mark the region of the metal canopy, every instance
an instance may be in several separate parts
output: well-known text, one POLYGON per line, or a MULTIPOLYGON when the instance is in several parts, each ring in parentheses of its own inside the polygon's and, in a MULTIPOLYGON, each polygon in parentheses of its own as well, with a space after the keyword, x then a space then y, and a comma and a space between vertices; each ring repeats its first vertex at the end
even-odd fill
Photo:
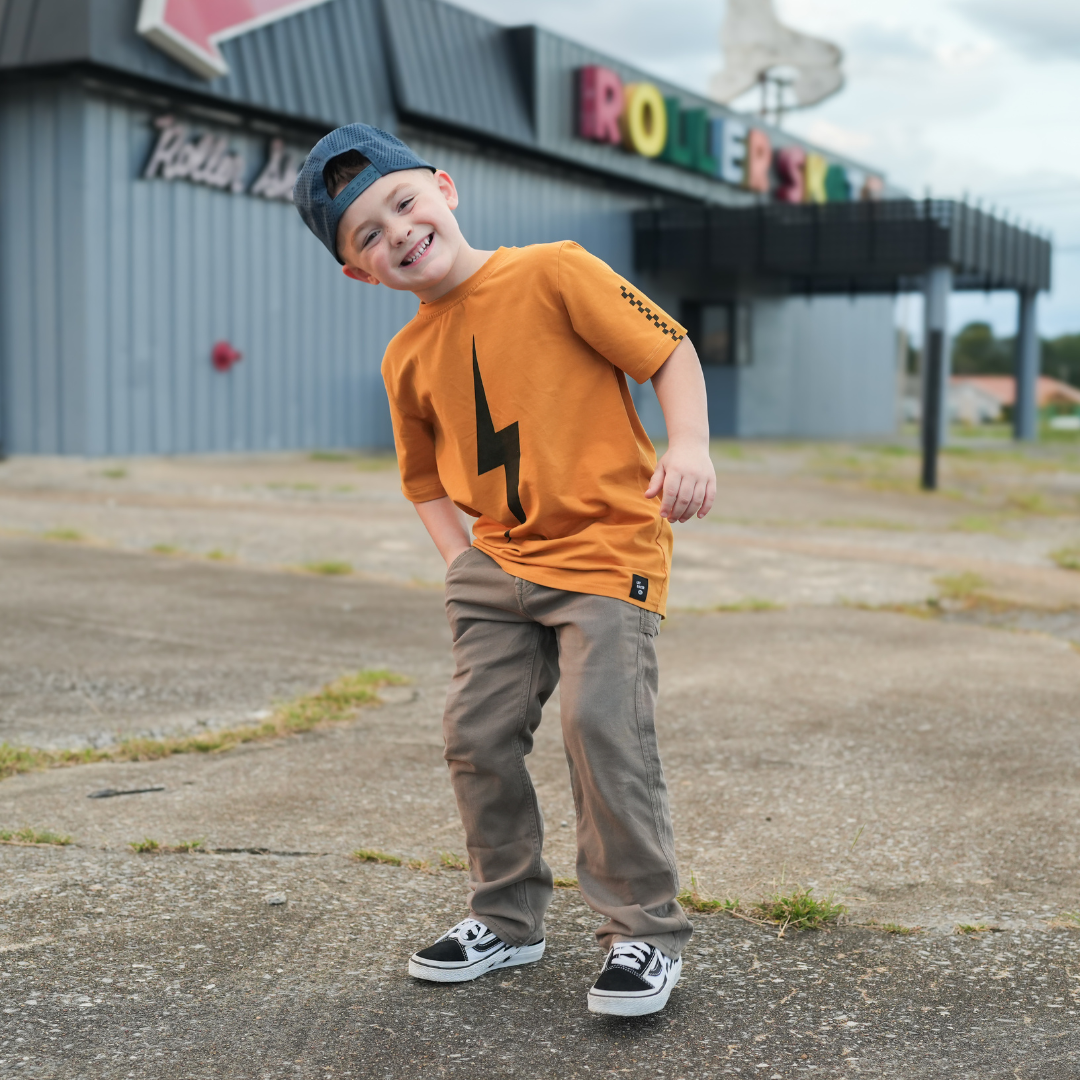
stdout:
POLYGON ((635 260, 639 270, 705 275, 705 285, 737 283, 740 278, 785 280, 790 291, 810 293, 891 293, 921 289, 925 273, 935 266, 951 266, 955 289, 980 290, 1004 289, 1030 293, 1050 288, 1051 243, 1046 238, 961 202, 946 200, 884 200, 822 204, 764 204, 740 208, 705 206, 642 211, 635 215, 635 260))

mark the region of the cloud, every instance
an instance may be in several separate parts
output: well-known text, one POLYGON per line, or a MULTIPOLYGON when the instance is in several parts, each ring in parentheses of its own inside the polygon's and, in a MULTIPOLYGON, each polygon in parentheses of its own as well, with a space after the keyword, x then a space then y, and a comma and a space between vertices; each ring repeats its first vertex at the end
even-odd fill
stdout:
POLYGON ((1080 3, 1074 0, 967 0, 962 0, 960 10, 974 23, 996 34, 1000 41, 1017 51, 1039 60, 1064 58, 1075 61, 1080 60, 1080 3))

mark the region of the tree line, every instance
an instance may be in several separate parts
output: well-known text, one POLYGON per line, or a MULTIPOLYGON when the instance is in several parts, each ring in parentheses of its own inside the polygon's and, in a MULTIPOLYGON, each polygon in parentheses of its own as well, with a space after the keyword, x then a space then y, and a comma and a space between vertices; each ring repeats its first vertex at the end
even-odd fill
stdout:
MULTIPOLYGON (((990 325, 984 322, 970 322, 954 337, 952 355, 953 374, 970 375, 1012 374, 1014 370, 1015 340, 1013 336, 997 337, 990 325)), ((1041 339, 1041 373, 1080 388, 1080 332, 1041 339)))

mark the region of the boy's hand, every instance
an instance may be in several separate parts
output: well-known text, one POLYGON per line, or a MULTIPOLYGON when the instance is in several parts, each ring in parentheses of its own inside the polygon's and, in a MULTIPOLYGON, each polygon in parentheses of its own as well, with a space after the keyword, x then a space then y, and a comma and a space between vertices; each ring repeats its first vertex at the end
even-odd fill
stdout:
POLYGON ((685 522, 695 515, 702 519, 711 509, 716 495, 716 474, 707 448, 691 448, 672 445, 660 459, 645 494, 646 499, 652 499, 663 493, 660 516, 670 521, 685 522))

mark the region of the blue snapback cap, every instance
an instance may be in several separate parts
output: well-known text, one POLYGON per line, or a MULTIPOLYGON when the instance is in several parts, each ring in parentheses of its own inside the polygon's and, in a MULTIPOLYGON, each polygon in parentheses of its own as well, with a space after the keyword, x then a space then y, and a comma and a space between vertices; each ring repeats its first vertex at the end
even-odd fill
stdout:
POLYGON ((418 157, 405 143, 381 129, 360 122, 338 128, 322 138, 310 152, 301 169, 294 186, 293 198, 301 217, 339 263, 345 264, 337 252, 336 238, 339 221, 353 201, 375 181, 392 172, 425 167, 435 173, 435 167, 418 157), (330 160, 351 150, 357 150, 372 163, 353 179, 335 198, 331 198, 326 188, 324 171, 330 160))

